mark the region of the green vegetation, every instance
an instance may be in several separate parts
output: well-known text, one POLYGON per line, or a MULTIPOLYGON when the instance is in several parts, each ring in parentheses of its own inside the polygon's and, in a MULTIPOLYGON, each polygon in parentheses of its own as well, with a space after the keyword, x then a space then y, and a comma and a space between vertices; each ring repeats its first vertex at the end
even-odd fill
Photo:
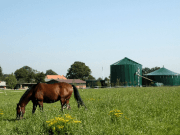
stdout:
POLYGON ((56 72, 51 69, 48 70, 47 69, 45 75, 58 75, 56 72))
POLYGON ((89 79, 94 78, 91 74, 91 70, 87 65, 86 67, 85 63, 77 61, 75 61, 68 70, 68 74, 67 72, 66 77, 69 79, 78 79, 85 80, 89 79))
POLYGON ((16 104, 19 100, 24 91, 19 89, 19 92, 10 90, 0 90, 0 97, 1 101, 0 108, 0 135, 14 134, 12 135, 21 134, 41 134, 48 135, 54 131, 58 131, 54 133, 65 132, 69 134, 84 135, 90 134, 95 135, 113 134, 115 135, 119 134, 134 135, 150 135, 154 134, 159 135, 176 135, 180 133, 180 99, 179 101, 180 93, 180 87, 141 87, 143 88, 135 87, 130 87, 128 88, 113 88, 95 89, 79 90, 81 96, 85 104, 88 108, 88 110, 84 110, 84 107, 77 109, 77 104, 72 94, 72 96, 70 100, 71 110, 66 110, 62 113, 60 110, 60 101, 52 104, 44 104, 44 112, 40 112, 39 107, 36 111, 34 115, 31 114, 32 110, 32 105, 31 101, 26 107, 26 112, 24 116, 25 119, 17 121, 16 119, 16 104), (66 115, 69 119, 73 118, 72 122, 68 128, 67 124, 62 122, 64 120, 59 120, 60 124, 58 123, 54 123, 54 119, 60 119, 65 118, 66 115), (73 124, 73 120, 76 121, 73 124), (53 128, 52 125, 56 125, 53 128))
POLYGON ((15 76, 13 74, 12 72, 12 74, 8 76, 5 80, 9 88, 13 89, 16 85, 17 84, 17 80, 15 76))
MULTIPOLYGON (((38 72, 40 71, 35 70, 28 66, 23 66, 22 68, 18 69, 14 72, 15 76, 18 81, 19 84, 26 83, 45 82, 45 74, 42 72, 38 72)), ((54 73, 54 74, 56 73, 51 70, 47 70, 46 73, 46 74, 49 73, 54 73)))

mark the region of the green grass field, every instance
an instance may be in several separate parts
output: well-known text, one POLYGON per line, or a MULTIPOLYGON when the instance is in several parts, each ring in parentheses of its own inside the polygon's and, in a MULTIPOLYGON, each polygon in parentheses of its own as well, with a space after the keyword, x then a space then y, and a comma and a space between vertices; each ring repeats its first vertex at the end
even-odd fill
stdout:
POLYGON ((22 92, 15 92, 12 90, 0 90, 0 134, 3 135, 17 134, 46 135, 50 134, 53 130, 51 131, 50 127, 46 121, 48 121, 57 117, 66 116, 63 114, 68 114, 76 120, 81 121, 81 123, 65 124, 63 133, 81 135, 104 135, 106 134, 123 135, 180 135, 180 87, 145 87, 141 88, 137 87, 132 87, 130 88, 115 88, 93 89, 79 89, 80 94, 84 102, 88 109, 89 110, 85 110, 83 106, 79 109, 77 108, 77 104, 72 94, 72 96, 70 100, 71 110, 66 110, 62 113, 60 110, 60 102, 49 104, 44 104, 44 112, 40 112, 38 107, 34 115, 32 115, 32 104, 30 101, 26 107, 26 112, 24 116, 25 119, 17 121, 16 119, 16 105, 24 92, 23 90, 18 90, 22 92), (109 112, 116 109, 121 111, 121 113, 116 115, 109 112))

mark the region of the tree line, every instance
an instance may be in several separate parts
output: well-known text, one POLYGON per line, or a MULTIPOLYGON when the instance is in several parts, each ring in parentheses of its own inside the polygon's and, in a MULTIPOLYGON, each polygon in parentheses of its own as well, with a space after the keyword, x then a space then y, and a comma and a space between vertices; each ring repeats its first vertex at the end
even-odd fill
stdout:
MULTIPOLYGON (((45 76, 48 75, 58 75, 56 72, 51 69, 47 70, 46 69, 46 73, 41 72, 34 69, 28 66, 24 66, 19 69, 17 69, 14 73, 7 75, 8 74, 3 74, 1 66, 0 67, 0 81, 6 81, 7 85, 11 88, 13 89, 16 85, 18 82, 18 84, 29 83, 34 83, 45 82, 45 76)), ((91 69, 87 66, 83 62, 75 61, 70 67, 67 71, 66 78, 69 79, 80 79, 85 81, 86 80, 95 80, 95 76, 94 78, 91 74, 92 73, 91 69)), ((154 71, 160 69, 160 67, 157 67, 151 68, 146 67, 142 69, 142 75, 144 75, 154 71)), ((108 79, 107 76, 104 80, 109 82, 110 78, 110 75, 108 79)), ((97 80, 103 80, 100 76, 97 80)))
MULTIPOLYGON (((46 73, 41 72, 34 69, 28 66, 24 66, 19 69, 17 69, 14 73, 10 74, 3 74, 1 66, 0 67, 0 81, 6 81, 7 85, 12 89, 17 85, 15 84, 32 83, 38 83, 40 82, 44 83, 45 81, 45 76, 48 75, 59 75, 56 72, 51 69, 47 70, 46 69, 46 73)), ((91 75, 91 69, 82 62, 76 61, 71 66, 67 71, 66 77, 69 79, 79 79, 84 80, 91 79, 91 80, 96 78, 91 75)))

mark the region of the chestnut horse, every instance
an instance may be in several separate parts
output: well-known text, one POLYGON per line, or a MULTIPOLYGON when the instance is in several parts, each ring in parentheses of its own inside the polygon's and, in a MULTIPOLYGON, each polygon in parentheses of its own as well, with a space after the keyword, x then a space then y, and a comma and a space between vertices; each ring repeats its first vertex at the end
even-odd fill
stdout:
POLYGON ((67 105, 67 109, 70 109, 69 100, 71 96, 73 91, 74 91, 74 96, 78 104, 78 108, 81 106, 79 105, 85 106, 80 96, 77 88, 73 85, 71 85, 67 83, 62 82, 60 83, 49 84, 43 83, 39 83, 33 86, 27 90, 26 91, 21 97, 16 109, 17 111, 17 119, 22 119, 25 112, 25 107, 31 99, 33 106, 32 113, 34 113, 36 109, 37 105, 39 105, 41 112, 43 109, 43 103, 53 103, 60 100, 61 104, 61 108, 63 112, 63 106, 66 105, 67 105))

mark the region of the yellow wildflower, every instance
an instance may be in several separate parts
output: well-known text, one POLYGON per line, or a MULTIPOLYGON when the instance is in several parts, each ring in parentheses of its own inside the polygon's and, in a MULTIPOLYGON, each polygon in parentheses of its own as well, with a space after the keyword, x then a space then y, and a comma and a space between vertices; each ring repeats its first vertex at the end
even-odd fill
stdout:
POLYGON ((81 121, 77 121, 73 120, 74 123, 81 123, 81 121))
POLYGON ((55 127, 51 128, 54 130, 55 130, 55 127))
POLYGON ((64 128, 64 126, 57 125, 58 128, 60 129, 64 128))
POLYGON ((65 117, 71 119, 75 119, 73 118, 69 115, 69 114, 65 114, 65 117))
POLYGON ((3 114, 4 113, 0 113, 2 116, 3 114))

